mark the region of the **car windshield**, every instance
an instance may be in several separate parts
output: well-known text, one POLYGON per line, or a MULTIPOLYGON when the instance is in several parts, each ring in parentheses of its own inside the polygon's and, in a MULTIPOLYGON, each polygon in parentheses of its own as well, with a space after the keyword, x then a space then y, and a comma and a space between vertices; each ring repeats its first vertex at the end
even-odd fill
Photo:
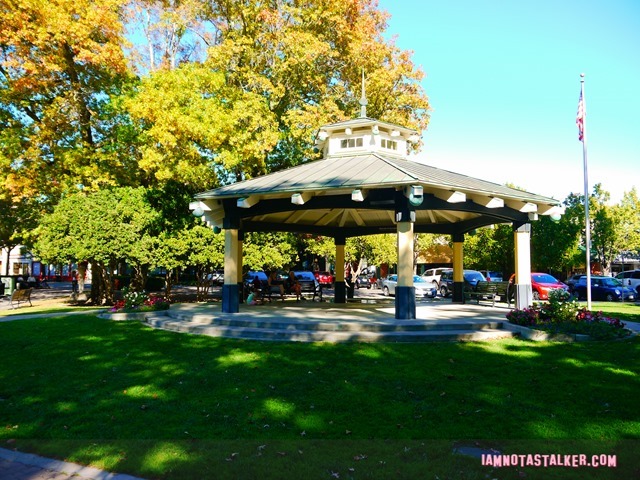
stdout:
POLYGON ((600 278, 592 280, 592 284, 595 282, 607 287, 621 287, 622 285, 620 281, 614 278, 608 277, 603 277, 605 278, 600 278))
POLYGON ((470 281, 481 281, 485 280, 483 276, 480 272, 464 272, 464 276, 465 280, 470 281))
POLYGON ((414 283, 427 283, 431 284, 431 282, 429 282, 424 278, 420 276, 416 275, 414 275, 413 278, 414 283))
POLYGON ((558 280, 552 276, 548 274, 532 274, 532 278, 535 282, 545 284, 553 284, 558 283, 558 280))

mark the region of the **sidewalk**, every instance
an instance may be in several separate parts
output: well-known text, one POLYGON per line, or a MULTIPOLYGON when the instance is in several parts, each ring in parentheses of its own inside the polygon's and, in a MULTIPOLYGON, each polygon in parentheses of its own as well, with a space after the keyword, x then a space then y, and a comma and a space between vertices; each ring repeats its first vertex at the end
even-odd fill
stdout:
POLYGON ((5 480, 65 480, 69 479, 80 480, 86 479, 97 480, 143 480, 138 477, 125 474, 110 473, 93 467, 89 467, 72 463, 50 459, 31 454, 23 453, 0 448, 0 479, 5 480))

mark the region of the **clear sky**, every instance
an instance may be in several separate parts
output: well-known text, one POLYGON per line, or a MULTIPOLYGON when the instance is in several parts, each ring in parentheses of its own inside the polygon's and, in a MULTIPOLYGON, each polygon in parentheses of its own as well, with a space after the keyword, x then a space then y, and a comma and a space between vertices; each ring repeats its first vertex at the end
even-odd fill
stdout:
POLYGON ((570 193, 584 193, 583 152, 575 122, 580 90, 580 74, 585 72, 585 95, 587 107, 587 142, 589 187, 600 182, 616 202, 634 186, 640 191, 640 0, 539 0, 535 2, 520 0, 379 0, 380 8, 389 12, 388 34, 395 37, 398 48, 414 51, 413 62, 426 73, 422 85, 430 100, 432 110, 429 127, 423 134, 424 146, 418 157, 419 161, 441 168, 502 184, 509 182, 528 191, 562 200, 570 193))

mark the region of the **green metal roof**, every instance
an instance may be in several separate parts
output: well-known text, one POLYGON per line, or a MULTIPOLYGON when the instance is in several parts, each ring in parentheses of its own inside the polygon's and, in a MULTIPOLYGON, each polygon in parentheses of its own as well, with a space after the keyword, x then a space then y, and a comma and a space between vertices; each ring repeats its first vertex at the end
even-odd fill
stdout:
POLYGON ((196 198, 200 200, 209 199, 240 198, 254 195, 267 196, 300 192, 320 192, 341 189, 374 189, 419 184, 429 192, 429 188, 460 191, 467 194, 476 194, 548 205, 561 205, 558 200, 508 187, 413 161, 385 156, 379 153, 365 153, 351 156, 335 156, 302 164, 292 168, 197 194, 196 198))

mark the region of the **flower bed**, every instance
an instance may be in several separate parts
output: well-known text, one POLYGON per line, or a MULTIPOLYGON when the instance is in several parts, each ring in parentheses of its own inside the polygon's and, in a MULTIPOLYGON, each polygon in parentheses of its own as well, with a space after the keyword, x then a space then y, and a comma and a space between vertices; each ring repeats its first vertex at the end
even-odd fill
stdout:
POLYGON ((112 313, 134 313, 167 310, 170 306, 169 300, 158 296, 150 296, 144 292, 140 292, 130 291, 126 286, 123 290, 123 299, 117 301, 113 307, 108 311, 112 313))
POLYGON ((506 315, 510 323, 554 334, 565 335, 588 335, 591 339, 604 340, 625 337, 632 334, 619 319, 606 317, 602 312, 592 312, 581 306, 576 302, 568 299, 561 292, 550 291, 548 303, 536 303, 531 307, 523 309, 514 309, 506 315))

